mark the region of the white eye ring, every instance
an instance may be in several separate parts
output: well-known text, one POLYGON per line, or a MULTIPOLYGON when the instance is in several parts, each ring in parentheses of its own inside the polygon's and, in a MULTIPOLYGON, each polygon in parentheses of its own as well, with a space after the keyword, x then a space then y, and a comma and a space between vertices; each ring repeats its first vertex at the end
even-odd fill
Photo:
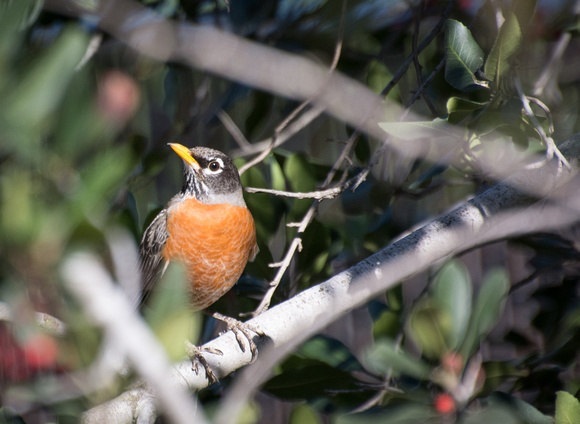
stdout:
POLYGON ((206 168, 209 173, 213 174, 217 174, 222 172, 223 170, 224 164, 222 160, 223 159, 217 158, 212 160, 211 160, 206 168))

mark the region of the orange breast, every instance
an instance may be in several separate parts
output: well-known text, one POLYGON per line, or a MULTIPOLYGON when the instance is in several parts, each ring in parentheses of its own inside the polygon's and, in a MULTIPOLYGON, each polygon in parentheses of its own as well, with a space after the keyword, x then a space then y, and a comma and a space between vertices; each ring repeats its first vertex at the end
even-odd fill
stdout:
POLYGON ((180 261, 185 265, 190 286, 192 304, 196 310, 203 309, 209 306, 230 290, 240 277, 248 260, 252 258, 257 250, 255 230, 255 225, 251 214, 247 208, 227 204, 211 205, 202 204, 191 197, 175 205, 170 209, 167 224, 169 237, 164 250, 164 256, 166 260, 180 261))

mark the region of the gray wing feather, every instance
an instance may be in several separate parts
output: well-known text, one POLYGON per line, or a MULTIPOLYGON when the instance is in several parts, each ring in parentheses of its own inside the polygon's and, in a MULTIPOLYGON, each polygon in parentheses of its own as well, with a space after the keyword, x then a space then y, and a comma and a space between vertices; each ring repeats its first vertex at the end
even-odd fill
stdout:
POLYGON ((143 236, 139 249, 142 293, 142 302, 146 299, 165 270, 168 264, 163 257, 163 250, 169 235, 167 231, 167 209, 163 209, 152 222, 146 230, 143 236))

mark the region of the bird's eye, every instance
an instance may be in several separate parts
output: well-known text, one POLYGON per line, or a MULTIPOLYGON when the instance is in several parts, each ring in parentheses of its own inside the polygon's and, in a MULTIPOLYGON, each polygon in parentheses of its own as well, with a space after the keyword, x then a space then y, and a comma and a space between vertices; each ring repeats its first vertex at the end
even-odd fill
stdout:
POLYGON ((221 169, 221 165, 218 161, 214 160, 215 161, 211 161, 208 165, 208 168, 210 171, 215 172, 219 171, 221 169))

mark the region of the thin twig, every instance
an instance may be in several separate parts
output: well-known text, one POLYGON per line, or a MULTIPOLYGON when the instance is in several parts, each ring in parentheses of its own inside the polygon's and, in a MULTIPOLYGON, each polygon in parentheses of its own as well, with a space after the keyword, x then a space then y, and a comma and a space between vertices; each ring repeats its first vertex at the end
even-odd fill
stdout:
MULTIPOLYGON (((275 264, 272 264, 272 267, 279 267, 278 271, 270 284, 270 286, 264 295, 260 304, 250 315, 256 316, 268 309, 273 295, 282 278, 290 264, 296 250, 300 251, 302 247, 302 241, 301 236, 311 222, 317 209, 319 203, 322 199, 317 199, 312 204, 297 227, 298 227, 297 233, 290 245, 283 260, 275 264)), ((359 133, 355 131, 351 136, 333 167, 329 172, 322 186, 323 191, 330 184, 351 150, 359 136, 359 133)))
POLYGON ((517 91, 524 110, 536 130, 545 144, 547 149, 546 152, 546 157, 549 161, 555 155, 564 166, 569 170, 572 169, 568 161, 559 150, 554 141, 553 138, 547 135, 543 128, 531 109, 528 99, 523 91, 519 77, 515 76, 514 79, 514 85, 517 91))
MULTIPOLYGON (((417 45, 422 15, 422 13, 424 6, 424 0, 420 1, 415 8, 415 27, 413 32, 412 41, 412 51, 413 61, 415 69, 418 86, 423 87, 422 76, 422 67, 419 61, 419 54, 417 50, 417 45)), ((430 100, 428 96, 423 96, 424 101, 433 116, 437 116, 438 114, 430 100)))
POLYGON ((433 29, 429 33, 418 46, 416 50, 409 55, 405 61, 399 68, 392 79, 380 93, 383 96, 387 96, 394 86, 397 84, 407 71, 409 66, 413 63, 415 55, 417 55, 421 53, 441 31, 445 22, 453 9, 456 0, 450 0, 440 19, 433 29))
POLYGON ((319 200, 326 199, 330 199, 334 198, 348 188, 348 186, 341 185, 341 186, 334 187, 323 190, 316 191, 310 192, 293 192, 278 190, 261 188, 247 187, 243 190, 250 193, 263 193, 272 194, 278 196, 301 199, 314 199, 319 200))
MULTIPOLYGON (((336 43, 332 61, 326 77, 318 92, 314 94, 309 98, 304 101, 297 107, 275 128, 273 137, 265 150, 258 155, 258 157, 241 167, 239 171, 240 175, 252 166, 253 166, 260 162, 267 157, 274 147, 278 145, 278 140, 283 131, 299 114, 303 110, 312 103, 312 101, 324 91, 330 79, 338 64, 342 50, 347 1, 343 0, 340 25, 339 26, 337 43, 336 43)), ((316 116, 322 113, 322 109, 314 108, 316 116)))
POLYGON ((243 133, 227 113, 222 108, 216 114, 218 118, 230 134, 232 137, 243 150, 247 149, 251 144, 246 138, 243 133))
POLYGON ((529 96, 527 96, 527 99, 535 104, 542 109, 545 114, 549 124, 548 127, 548 132, 551 136, 554 133, 555 129, 553 119, 551 112, 546 104, 544 103, 539 99, 535 97, 529 96))

